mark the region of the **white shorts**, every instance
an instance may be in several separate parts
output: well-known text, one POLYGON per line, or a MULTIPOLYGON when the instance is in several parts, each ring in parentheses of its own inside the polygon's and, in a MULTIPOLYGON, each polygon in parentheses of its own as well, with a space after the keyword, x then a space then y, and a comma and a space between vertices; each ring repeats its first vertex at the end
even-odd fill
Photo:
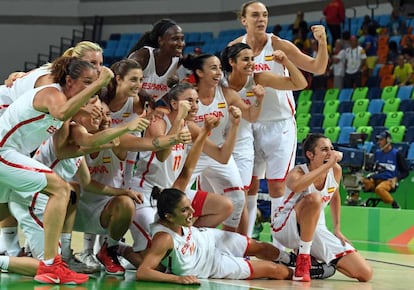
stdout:
MULTIPOLYGON (((327 228, 325 224, 318 224, 315 231, 311 248, 311 255, 317 259, 326 263, 332 262, 334 260, 347 254, 354 252, 355 248, 349 244, 342 245, 341 241, 332 233, 327 228)), ((283 245, 288 248, 295 249, 299 247, 300 236, 299 235, 296 213, 294 209, 288 214, 280 215, 276 217, 272 226, 273 229, 272 233, 272 237, 283 245)))
POLYGON ((79 201, 74 225, 73 230, 76 231, 104 235, 108 234, 108 230, 102 227, 100 221, 100 217, 106 205, 111 199, 103 199, 94 203, 87 203, 81 199, 79 201))
POLYGON ((247 142, 242 141, 236 146, 233 152, 233 157, 237 165, 244 189, 248 190, 250 186, 253 172, 254 158, 254 151, 253 142, 250 142, 250 140, 245 141, 247 142))
MULTIPOLYGON (((32 195, 36 192, 39 192, 47 186, 47 181, 46 174, 54 172, 50 168, 26 155, 20 153, 15 150, 7 149, 0 149, 0 184, 5 187, 9 188, 13 191, 17 191, 23 194, 32 195)), ((8 198, 7 192, 0 192, 0 202, 5 203, 8 198)), ((9 193, 13 195, 13 192, 9 193)))
POLYGON ((199 189, 205 191, 225 195, 232 201, 233 207, 233 212, 228 219, 223 222, 224 225, 231 227, 237 227, 240 222, 241 214, 243 210, 245 202, 245 194, 243 190, 243 184, 236 164, 233 157, 231 156, 227 164, 222 164, 203 154, 200 158, 194 171, 192 181, 198 176, 200 176, 199 189))
POLYGON ((254 163, 253 175, 259 179, 267 178, 268 180, 279 181, 284 181, 289 171, 294 167, 295 162, 297 142, 296 123, 294 118, 287 119, 275 122, 261 122, 253 123, 254 143, 255 158, 254 163))
POLYGON ((208 235, 214 238, 216 251, 215 256, 215 262, 218 267, 211 267, 216 269, 216 271, 212 273, 209 278, 230 279, 247 279, 252 275, 251 266, 249 262, 245 258, 250 239, 240 234, 211 228, 207 228, 208 235))
POLYGON ((44 229, 43 224, 44 212, 48 199, 48 197, 40 193, 34 196, 32 204, 29 208, 26 204, 12 200, 9 201, 9 209, 11 214, 15 217, 27 240, 34 258, 43 259, 44 253, 44 229))

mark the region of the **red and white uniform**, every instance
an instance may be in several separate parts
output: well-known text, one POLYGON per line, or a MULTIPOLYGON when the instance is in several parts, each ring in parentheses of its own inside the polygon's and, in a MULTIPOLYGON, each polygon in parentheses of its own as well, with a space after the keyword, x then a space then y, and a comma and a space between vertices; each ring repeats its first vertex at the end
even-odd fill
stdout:
MULTIPOLYGON (((203 153, 200 157, 192 177, 193 182, 200 175, 200 189, 204 191, 217 193, 225 195, 232 200, 233 208, 233 212, 228 219, 222 223, 230 227, 238 227, 241 215, 245 202, 245 198, 242 181, 234 158, 231 156, 227 164, 222 164, 203 153)), ((221 87, 217 86, 215 96, 211 104, 205 105, 199 102, 199 109, 195 118, 196 124, 201 128, 204 123, 204 119, 206 115, 213 115, 219 118, 220 122, 219 126, 213 129, 209 137, 211 140, 219 146, 222 146, 225 141, 226 135, 226 131, 229 125, 229 117, 228 106, 221 87)))
MULTIPOLYGON (((295 161, 295 156, 297 141, 295 116, 295 104, 292 91, 281 90, 265 87, 265 96, 263 99, 262 111, 257 122, 253 124, 255 153, 254 176, 261 178, 265 178, 265 172, 267 180, 280 181, 284 181, 289 170, 293 168, 295 161)), ((254 72, 258 73, 267 71, 279 75, 285 76, 289 75, 288 70, 282 65, 274 61, 272 55, 274 50, 272 46, 271 33, 269 33, 267 42, 260 54, 255 57, 255 67, 254 72)), ((246 43, 246 37, 241 41, 246 43)))
MULTIPOLYGON (((133 103, 134 99, 133 97, 129 97, 124 105, 121 109, 116 112, 111 112, 112 124, 113 127, 116 127, 122 124, 124 124, 139 116, 134 112, 133 103)), ((126 159, 126 165, 124 171, 124 181, 122 187, 129 188, 129 183, 134 173, 135 164, 138 156, 138 152, 128 152, 126 159)), ((131 132, 129 133, 140 137, 140 132, 131 132)))
POLYGON ((42 76, 50 73, 50 66, 43 66, 33 70, 29 72, 23 77, 15 80, 10 88, 3 85, 0 86, 0 117, 4 110, 13 102, 27 91, 34 89, 36 81, 42 76))
POLYGON ((160 100, 164 95, 168 93, 169 89, 167 85, 168 79, 175 75, 177 70, 178 66, 179 57, 173 57, 171 61, 171 65, 163 75, 159 76, 156 71, 155 59, 154 54, 154 48, 147 46, 145 46, 149 53, 149 60, 147 65, 143 71, 143 76, 142 89, 147 93, 154 98, 154 102, 160 100))
MULTIPOLYGON (((244 189, 248 189, 250 185, 253 171, 254 159, 253 132, 252 125, 253 124, 244 119, 241 119, 239 127, 235 146, 233 152, 233 156, 239 170, 240 175, 243 183, 244 189)), ((246 104, 251 105, 256 103, 256 97, 253 92, 252 88, 255 84, 253 77, 249 76, 248 80, 247 80, 245 85, 238 93, 240 97, 246 104)))
MULTIPOLYGON (((103 228, 100 222, 100 216, 106 204, 111 200, 112 196, 102 195, 94 193, 88 192, 82 189, 75 220, 74 229, 76 231, 99 234, 108 234, 107 229, 103 228)), ((103 184, 117 188, 122 188, 123 180, 123 176, 125 161, 121 160, 113 153, 112 149, 106 149, 99 152, 95 158, 93 158, 89 155, 84 156, 90 172, 91 179, 103 184)))
MULTIPOLYGON (((157 158, 155 152, 146 151, 141 153, 137 165, 137 169, 130 185, 133 190, 144 194, 144 203, 141 205, 137 205, 137 209, 135 217, 130 229, 134 242, 133 248, 136 252, 141 251, 149 247, 151 239, 149 225, 154 222, 156 211, 156 200, 151 200, 151 193, 154 186, 158 186, 161 190, 165 188, 170 188, 178 177, 181 171, 190 148, 187 144, 178 144, 173 146, 170 154, 164 162, 160 162, 157 158)), ((189 189, 186 192, 189 199, 193 202, 193 206, 197 212, 193 216, 199 216, 203 203, 203 197, 205 200, 205 193, 189 189)), ((165 134, 169 131, 172 126, 168 117, 164 116, 164 120, 166 124, 165 134)))
MULTIPOLYGON (((29 243, 33 256, 39 259, 43 259, 44 247, 44 236, 43 223, 44 211, 49 198, 44 194, 38 192, 34 193, 26 193, 14 192, 10 195, 9 204, 9 209, 13 216, 15 216, 29 243)), ((51 168, 55 173, 67 181, 72 181, 79 168, 82 161, 83 157, 78 157, 61 160, 57 159, 54 148, 53 138, 51 137, 41 145, 33 157, 36 160, 51 168)))
MULTIPOLYGON (((28 156, 32 152, 38 148, 42 142, 46 140, 62 126, 63 122, 54 118, 50 114, 38 111, 33 106, 34 98, 37 92, 47 87, 54 87, 61 90, 59 84, 53 84, 28 91, 15 101, 8 108, 0 118, 0 182, 5 188, 9 188, 14 191, 32 193, 40 191, 47 186, 46 174, 53 172, 50 168, 28 156)), ((0 202, 7 202, 8 198, 7 189, 0 193, 0 202)))
MULTIPOLYGON (((318 223, 314 235, 310 254, 317 259, 327 263, 331 262, 335 259, 355 251, 355 249, 349 244, 342 245, 341 241, 327 229, 325 222, 325 217, 324 210, 328 204, 339 185, 335 179, 333 169, 329 169, 328 173, 322 190, 317 190, 313 183, 302 192, 296 193, 287 188, 282 205, 278 209, 274 214, 272 226, 272 237, 288 248, 295 249, 299 247, 300 236, 299 235, 295 209, 294 208, 295 204, 305 195, 316 192, 320 194, 322 198, 322 204, 318 223)), ((306 174, 309 170, 306 164, 301 164, 300 167, 306 174)))
POLYGON ((167 233, 173 238, 174 246, 172 250, 160 263, 167 268, 169 272, 181 276, 191 275, 200 278, 235 279, 248 279, 252 274, 252 267, 249 261, 245 259, 249 241, 247 237, 239 234, 212 228, 182 227, 183 234, 180 235, 159 223, 154 223, 151 227, 151 231, 153 236, 158 232, 163 232, 167 233))

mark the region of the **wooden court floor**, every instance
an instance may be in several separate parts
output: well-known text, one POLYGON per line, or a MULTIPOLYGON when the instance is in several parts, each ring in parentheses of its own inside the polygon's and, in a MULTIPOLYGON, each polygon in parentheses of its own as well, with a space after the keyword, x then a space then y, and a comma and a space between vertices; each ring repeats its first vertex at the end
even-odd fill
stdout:
POLYGON ((126 276, 121 278, 105 275, 103 271, 100 274, 92 276, 88 282, 82 285, 73 286, 57 285, 45 285, 39 284, 33 281, 32 277, 27 277, 14 274, 0 273, 0 290, 24 290, 28 289, 33 290, 82 290, 91 289, 95 290, 118 289, 178 289, 182 290, 189 289, 211 290, 216 289, 236 290, 243 289, 276 289, 280 290, 301 289, 331 289, 340 290, 344 289, 361 290, 405 290, 414 288, 414 255, 392 253, 365 251, 360 252, 368 259, 374 270, 374 276, 371 282, 365 283, 360 283, 346 277, 340 273, 336 273, 333 277, 325 280, 314 280, 309 283, 305 283, 289 281, 259 280, 242 281, 236 280, 202 280, 201 286, 189 286, 160 283, 139 282, 135 281, 135 271, 127 271, 126 276))

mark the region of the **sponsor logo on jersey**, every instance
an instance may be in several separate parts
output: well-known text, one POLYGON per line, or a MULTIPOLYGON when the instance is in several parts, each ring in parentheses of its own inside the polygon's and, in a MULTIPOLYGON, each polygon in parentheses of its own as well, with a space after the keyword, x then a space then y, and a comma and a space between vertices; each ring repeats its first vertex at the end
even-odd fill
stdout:
POLYGON ((204 122, 205 118, 205 116, 211 115, 216 117, 219 118, 224 118, 224 115, 222 111, 215 111, 202 115, 195 116, 195 117, 194 121, 197 122, 204 122))

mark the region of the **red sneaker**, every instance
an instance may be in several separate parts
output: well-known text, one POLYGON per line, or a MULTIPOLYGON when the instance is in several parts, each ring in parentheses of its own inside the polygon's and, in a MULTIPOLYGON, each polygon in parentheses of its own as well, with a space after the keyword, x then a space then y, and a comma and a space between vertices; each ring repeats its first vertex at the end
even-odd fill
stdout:
POLYGON ((310 282, 311 278, 310 277, 311 259, 309 254, 299 254, 297 257, 296 261, 296 265, 295 272, 292 279, 296 281, 306 282, 310 282))
POLYGON ((116 246, 108 247, 107 242, 104 242, 104 243, 99 251, 96 255, 96 257, 99 261, 101 263, 104 265, 106 273, 112 275, 124 275, 125 273, 125 269, 121 265, 118 259, 116 251, 116 246))
POLYGON ((89 278, 89 276, 85 274, 81 274, 74 272, 68 268, 66 264, 62 261, 61 256, 57 255, 54 259, 53 264, 49 266, 45 265, 43 261, 40 261, 34 280, 41 283, 54 284, 81 284, 87 282, 89 278))

